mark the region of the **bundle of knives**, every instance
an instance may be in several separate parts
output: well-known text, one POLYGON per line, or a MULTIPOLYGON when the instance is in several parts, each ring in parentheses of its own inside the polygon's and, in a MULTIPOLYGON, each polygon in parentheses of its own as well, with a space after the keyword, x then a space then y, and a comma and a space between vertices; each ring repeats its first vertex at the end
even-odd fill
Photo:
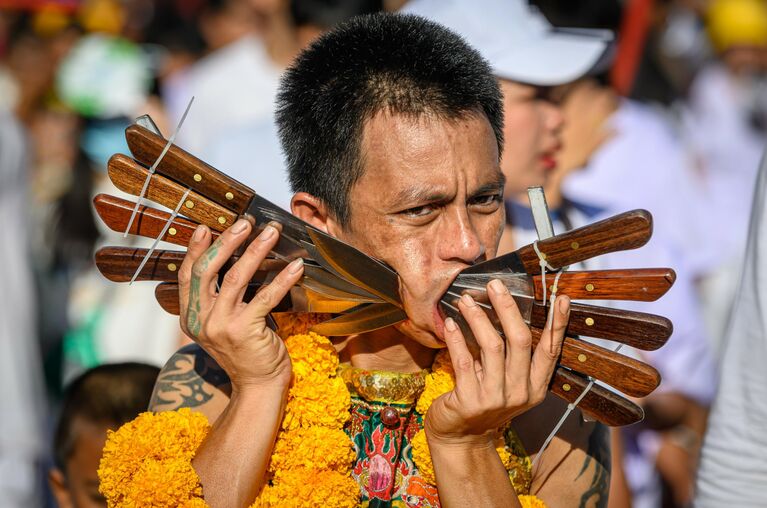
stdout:
MULTIPOLYGON (((243 215, 251 215, 259 226, 275 220, 283 227, 280 240, 251 282, 246 300, 289 262, 299 256, 306 261, 299 291, 309 311, 333 314, 312 329, 327 336, 349 335, 386 327, 406 319, 400 298, 397 274, 389 266, 316 229, 267 200, 245 186, 178 147, 170 144, 150 125, 133 124, 125 131, 132 158, 118 153, 108 161, 109 179, 121 190, 178 211, 168 212, 101 193, 93 200, 99 217, 113 230, 138 235, 186 246, 199 223, 211 228, 214 238, 243 215)), ((636 210, 520 248, 514 252, 469 267, 458 275, 440 302, 442 312, 456 320, 471 341, 471 333, 453 303, 462 294, 469 291, 497 324, 497 319, 486 297, 486 284, 493 278, 501 279, 513 295, 537 343, 547 320, 548 306, 542 296, 551 290, 575 300, 656 300, 670 288, 676 277, 670 268, 590 271, 541 274, 541 258, 554 270, 609 252, 638 248, 646 243, 652 234, 652 218, 646 211, 636 210)), ((642 409, 617 391, 636 398, 649 395, 660 383, 659 373, 647 364, 578 338, 584 336, 611 340, 643 350, 655 350, 664 344, 673 331, 670 321, 657 315, 572 303, 566 339, 549 390, 570 403, 579 398, 578 407, 590 417, 612 426, 628 425, 643 419, 642 409)), ((186 252, 179 250, 148 250, 123 247, 104 247, 96 253, 96 263, 102 274, 112 281, 147 280, 160 281, 155 296, 166 311, 179 314, 177 271, 186 252)), ((277 310, 288 310, 293 307, 289 297, 277 310)))

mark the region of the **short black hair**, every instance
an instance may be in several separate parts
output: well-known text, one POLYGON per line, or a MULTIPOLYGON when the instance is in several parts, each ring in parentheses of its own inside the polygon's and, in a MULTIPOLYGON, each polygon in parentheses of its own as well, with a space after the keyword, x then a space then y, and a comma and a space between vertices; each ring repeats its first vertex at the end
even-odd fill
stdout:
POLYGON ((500 155, 503 144, 503 109, 501 92, 489 64, 459 36, 441 25, 415 15, 379 13, 352 19, 320 37, 298 57, 283 77, 277 100, 277 122, 293 191, 309 193, 321 199, 342 226, 348 225, 350 214, 348 199, 351 189, 363 172, 363 157, 361 143, 365 121, 381 111, 413 116, 430 115, 447 119, 456 119, 475 114, 485 114, 494 132, 500 155))
POLYGON ((141 413, 147 410, 156 379, 160 371, 159 367, 133 362, 100 365, 85 372, 75 379, 66 390, 56 431, 54 437, 54 463, 66 475, 66 465, 73 452, 78 437, 74 427, 77 420, 117 427, 133 419, 141 413))

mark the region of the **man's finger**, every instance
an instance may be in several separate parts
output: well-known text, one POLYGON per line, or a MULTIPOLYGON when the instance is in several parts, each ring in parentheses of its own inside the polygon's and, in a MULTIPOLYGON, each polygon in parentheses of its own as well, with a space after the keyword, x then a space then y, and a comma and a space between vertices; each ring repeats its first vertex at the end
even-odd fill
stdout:
POLYGON ((261 264, 279 239, 279 230, 270 222, 262 231, 249 245, 237 262, 232 265, 224 276, 216 302, 216 306, 225 309, 230 309, 241 302, 249 283, 261 264))
POLYGON ((463 393, 476 394, 479 389, 479 384, 474 364, 474 358, 469 350, 464 336, 457 324, 452 318, 447 318, 445 321, 444 335, 452 366, 455 373, 456 383, 456 388, 463 393))
POLYGON ((490 282, 487 289, 488 295, 500 322, 506 339, 506 378, 511 386, 525 386, 529 380, 530 366, 532 350, 532 337, 528 326, 525 322, 514 299, 502 282, 496 279, 490 282))
POLYGON ((482 385, 488 392, 503 394, 505 383, 505 347, 504 342, 486 314, 470 295, 466 294, 460 298, 458 306, 460 311, 473 333, 480 348, 480 352, 482 379, 482 385))
POLYGON ((215 285, 217 280, 218 272, 239 246, 246 239, 251 227, 250 221, 240 218, 234 225, 223 232, 192 264, 189 285, 189 293, 186 313, 184 322, 190 334, 197 337, 201 330, 203 315, 210 308, 215 292, 215 285))
POLYGON ((189 298, 189 291, 192 273, 192 267, 194 263, 205 251, 210 246, 211 240, 210 232, 207 226, 203 225, 199 225, 195 230, 190 240, 187 252, 180 266, 178 274, 180 319, 182 324, 185 324, 187 307, 189 298))
POLYGON ((553 319, 553 323, 547 321, 538 344, 533 354, 530 377, 530 381, 534 390, 544 393, 548 386, 560 354, 570 313, 570 299, 565 295, 557 297, 554 303, 553 310, 549 319, 553 319))
POLYGON ((286 296, 292 287, 296 284, 303 274, 303 259, 298 258, 286 266, 274 279, 271 283, 261 289, 252 300, 248 303, 243 315, 252 320, 263 319, 286 296))

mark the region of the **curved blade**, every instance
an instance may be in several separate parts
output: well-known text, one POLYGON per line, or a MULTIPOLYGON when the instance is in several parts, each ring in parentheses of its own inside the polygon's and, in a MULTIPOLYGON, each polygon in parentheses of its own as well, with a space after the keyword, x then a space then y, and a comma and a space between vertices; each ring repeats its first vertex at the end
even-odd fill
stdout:
POLYGON ((367 304, 356 307, 342 316, 314 325, 310 330, 316 333, 328 336, 340 336, 351 335, 371 331, 390 326, 407 319, 407 316, 403 310, 388 303, 381 303, 377 304, 367 304))
POLYGON ((338 273, 349 281, 384 300, 401 308, 402 304, 399 294, 399 280, 397 274, 384 264, 370 257, 353 247, 314 228, 307 228, 307 232, 324 260, 338 273))

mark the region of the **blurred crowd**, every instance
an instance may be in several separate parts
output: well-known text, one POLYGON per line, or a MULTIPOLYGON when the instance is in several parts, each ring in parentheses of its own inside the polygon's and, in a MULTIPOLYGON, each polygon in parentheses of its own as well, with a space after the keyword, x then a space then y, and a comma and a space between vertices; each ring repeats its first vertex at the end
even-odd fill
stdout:
MULTIPOLYGON (((291 196, 272 114, 280 76, 298 52, 325 30, 353 16, 381 10, 398 11, 407 2, 400 0, 0 0, 0 301, 0 408, 0 506, 54 506, 54 497, 61 506, 98 506, 101 498, 93 486, 96 474, 73 473, 67 469, 95 467, 75 452, 78 435, 96 436, 96 442, 84 445, 100 451, 104 430, 131 419, 122 412, 144 406, 152 387, 141 364, 160 367, 185 340, 175 320, 156 305, 152 284, 118 285, 105 281, 94 267, 93 252, 103 244, 145 246, 144 241, 107 230, 94 214, 91 201, 96 193, 122 194, 106 178, 106 161, 115 152, 127 153, 123 130, 139 115, 150 114, 164 136, 169 138, 193 96, 193 104, 175 143, 288 209, 291 196), (115 405, 86 409, 84 393, 113 394, 115 405), (86 496, 73 500, 73 478, 80 478, 86 496)), ((506 31, 527 29, 519 24, 534 23, 565 34, 601 29, 606 47, 591 68, 551 83, 533 83, 528 97, 515 79, 503 80, 508 140, 523 142, 525 134, 551 138, 550 161, 535 170, 528 169, 524 151, 506 147, 503 165, 512 182, 507 190, 508 227, 502 243, 507 251, 535 240, 525 189, 530 185, 544 185, 557 233, 631 208, 647 208, 655 218, 655 235, 647 248, 608 257, 584 268, 671 266, 677 271, 677 285, 660 302, 625 307, 669 316, 676 328, 668 345, 655 353, 633 352, 662 372, 661 390, 643 402, 646 421, 613 434, 614 456, 622 467, 613 468, 611 506, 690 506, 709 411, 719 383, 718 358, 727 345, 727 330, 743 263, 756 178, 767 138, 767 2, 762 0, 533 0, 530 13, 507 23, 506 31), (514 109, 525 100, 538 103, 536 129, 514 109)), ((429 17, 429 1, 416 1, 406 8, 429 17)))

